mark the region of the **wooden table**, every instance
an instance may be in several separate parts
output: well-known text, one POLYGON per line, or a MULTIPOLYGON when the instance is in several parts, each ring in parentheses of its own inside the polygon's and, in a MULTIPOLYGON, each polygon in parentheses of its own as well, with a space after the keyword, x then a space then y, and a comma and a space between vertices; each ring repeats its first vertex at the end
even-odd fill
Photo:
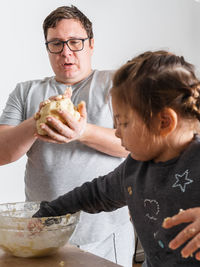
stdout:
POLYGON ((58 252, 53 255, 39 258, 20 258, 8 255, 9 254, 5 253, 0 249, 0 267, 48 267, 103 267, 122 267, 122 266, 114 263, 92 254, 79 249, 78 248, 74 246, 66 245, 65 247, 61 248, 58 252))

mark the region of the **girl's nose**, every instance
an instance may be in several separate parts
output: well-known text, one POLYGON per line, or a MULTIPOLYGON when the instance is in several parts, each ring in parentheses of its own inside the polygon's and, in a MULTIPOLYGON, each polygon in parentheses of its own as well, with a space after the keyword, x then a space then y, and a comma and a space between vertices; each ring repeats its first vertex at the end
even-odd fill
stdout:
POLYGON ((115 132, 115 136, 119 138, 121 138, 121 136, 120 131, 118 126, 115 132))

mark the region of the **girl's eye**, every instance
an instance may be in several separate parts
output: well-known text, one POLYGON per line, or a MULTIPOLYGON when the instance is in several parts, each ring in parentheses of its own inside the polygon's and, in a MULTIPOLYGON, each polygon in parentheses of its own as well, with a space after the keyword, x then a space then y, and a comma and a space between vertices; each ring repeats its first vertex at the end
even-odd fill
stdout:
POLYGON ((120 127, 125 127, 123 128, 127 127, 129 122, 128 121, 122 122, 119 121, 121 120, 117 117, 114 117, 114 124, 115 128, 120 127))
POLYGON ((119 123, 119 126, 126 127, 128 126, 128 122, 124 122, 126 123, 119 123))

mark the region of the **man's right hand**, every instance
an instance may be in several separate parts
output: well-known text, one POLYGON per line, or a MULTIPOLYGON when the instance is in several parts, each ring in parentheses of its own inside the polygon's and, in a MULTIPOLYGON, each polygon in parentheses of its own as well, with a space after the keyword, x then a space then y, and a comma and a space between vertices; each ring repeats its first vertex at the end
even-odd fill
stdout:
POLYGON ((37 136, 33 135, 36 133, 36 126, 35 121, 32 117, 15 126, 5 125, 0 125, 0 148, 1 146, 0 153, 0 165, 4 165, 13 162, 17 160, 25 154, 27 153, 27 152, 35 141, 37 136))

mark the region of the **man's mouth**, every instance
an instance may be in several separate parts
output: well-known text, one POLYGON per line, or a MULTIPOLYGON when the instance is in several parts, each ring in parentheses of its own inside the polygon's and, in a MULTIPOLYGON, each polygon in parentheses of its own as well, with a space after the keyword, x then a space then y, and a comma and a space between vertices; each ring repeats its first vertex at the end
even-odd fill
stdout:
POLYGON ((64 66, 72 66, 74 64, 72 63, 64 63, 64 66))
POLYGON ((72 70, 70 69, 74 68, 75 64, 73 63, 64 63, 63 66, 64 69, 67 70, 72 70))

